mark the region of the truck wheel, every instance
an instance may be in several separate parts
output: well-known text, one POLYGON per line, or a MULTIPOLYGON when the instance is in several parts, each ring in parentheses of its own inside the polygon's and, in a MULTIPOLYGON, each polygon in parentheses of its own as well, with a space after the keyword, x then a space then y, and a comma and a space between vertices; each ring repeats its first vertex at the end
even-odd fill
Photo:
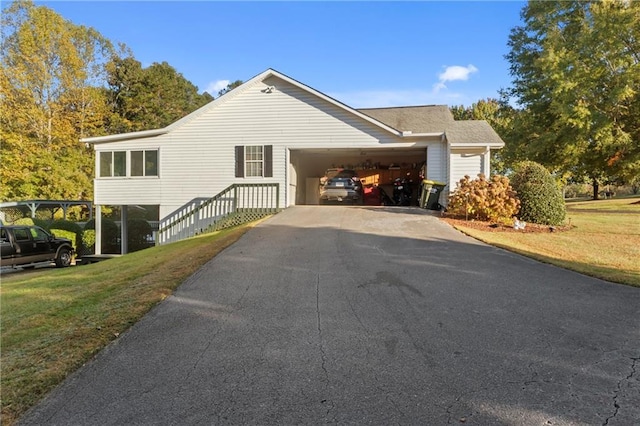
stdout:
POLYGON ((66 267, 70 266, 72 257, 71 255, 71 251, 67 248, 63 248, 59 251, 58 255, 55 260, 55 263, 58 268, 66 267))

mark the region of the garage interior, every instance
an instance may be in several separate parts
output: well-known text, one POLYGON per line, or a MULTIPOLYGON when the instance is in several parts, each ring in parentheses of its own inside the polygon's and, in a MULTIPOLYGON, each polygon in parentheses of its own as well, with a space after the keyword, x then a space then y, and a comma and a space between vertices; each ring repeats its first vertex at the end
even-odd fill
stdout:
POLYGON ((426 148, 387 148, 365 149, 316 149, 290 150, 290 160, 292 171, 291 181, 295 181, 295 205, 319 205, 320 178, 324 176, 327 169, 334 168, 342 168, 356 170, 364 186, 373 185, 380 185, 390 196, 393 189, 393 180, 402 176, 408 176, 413 183, 413 188, 416 193, 420 183, 420 174, 426 163, 426 148))

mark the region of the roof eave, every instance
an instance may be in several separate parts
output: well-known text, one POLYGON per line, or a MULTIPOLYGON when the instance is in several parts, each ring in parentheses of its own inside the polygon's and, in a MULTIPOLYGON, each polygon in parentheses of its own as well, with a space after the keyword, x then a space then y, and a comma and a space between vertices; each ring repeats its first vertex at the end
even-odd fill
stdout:
POLYGON ((444 136, 444 132, 436 132, 424 133, 420 133, 402 132, 401 136, 404 138, 415 138, 436 137, 440 137, 444 136))
POLYGON ((134 139, 138 139, 150 137, 157 136, 168 133, 169 129, 167 128, 160 129, 156 129, 143 131, 125 133, 103 136, 83 138, 79 142, 90 144, 106 143, 111 142, 134 139))
POLYGON ((502 148, 505 146, 504 142, 500 143, 492 142, 494 143, 480 142, 463 142, 459 143, 449 143, 451 147, 465 147, 465 148, 469 147, 484 148, 482 147, 497 148, 502 148))

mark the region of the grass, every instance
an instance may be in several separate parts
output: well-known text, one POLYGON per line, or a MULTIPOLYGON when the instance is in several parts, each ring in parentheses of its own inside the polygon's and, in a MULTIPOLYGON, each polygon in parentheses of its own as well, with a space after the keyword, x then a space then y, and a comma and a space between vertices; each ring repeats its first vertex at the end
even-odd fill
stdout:
POLYGON ((11 425, 28 409, 34 405, 68 375, 86 362, 100 350, 126 330, 154 306, 172 293, 175 288, 211 258, 240 238, 254 224, 248 224, 236 228, 206 235, 168 245, 153 248, 91 265, 53 270, 49 269, 3 276, 0 290, 1 328, 2 332, 1 373, 2 407, 0 424, 11 425))
POLYGON ((640 197, 567 203, 567 220, 571 227, 569 231, 549 233, 490 232, 463 226, 456 226, 459 230, 475 238, 490 244, 510 250, 538 260, 609 281, 640 287, 640 211, 640 199, 640 197))

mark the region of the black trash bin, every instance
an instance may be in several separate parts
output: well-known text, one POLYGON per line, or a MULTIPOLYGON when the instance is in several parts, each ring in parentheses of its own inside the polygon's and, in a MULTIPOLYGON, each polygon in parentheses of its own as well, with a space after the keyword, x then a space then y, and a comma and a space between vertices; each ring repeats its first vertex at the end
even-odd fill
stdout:
POLYGON ((421 207, 428 209, 435 210, 440 210, 441 206, 439 203, 440 194, 446 186, 446 184, 441 182, 434 181, 428 180, 423 180, 423 193, 421 197, 421 207), (424 197, 424 206, 422 203, 424 197))

